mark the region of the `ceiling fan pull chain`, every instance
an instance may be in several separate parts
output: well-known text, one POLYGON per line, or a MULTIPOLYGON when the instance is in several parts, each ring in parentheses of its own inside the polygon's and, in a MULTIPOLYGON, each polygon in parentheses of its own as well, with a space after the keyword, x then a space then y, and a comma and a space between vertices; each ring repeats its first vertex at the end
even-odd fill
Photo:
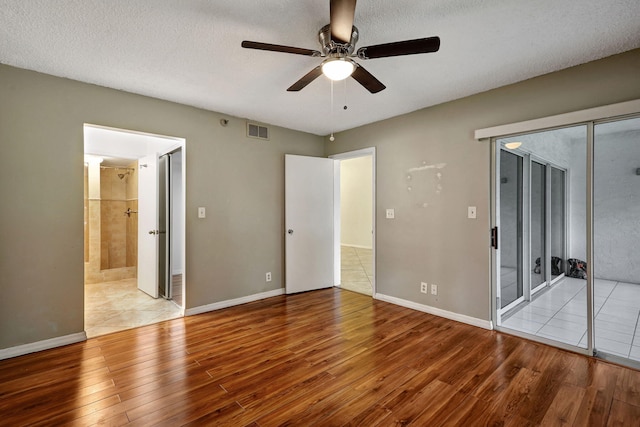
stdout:
POLYGON ((343 109, 346 110, 347 110, 347 82, 345 78, 343 87, 344 97, 344 105, 343 109))
POLYGON ((330 79, 330 104, 331 102, 330 109, 330 113, 331 129, 332 129, 330 137, 330 141, 333 142, 335 139, 333 132, 334 123, 333 114, 334 94, 334 81, 330 79))

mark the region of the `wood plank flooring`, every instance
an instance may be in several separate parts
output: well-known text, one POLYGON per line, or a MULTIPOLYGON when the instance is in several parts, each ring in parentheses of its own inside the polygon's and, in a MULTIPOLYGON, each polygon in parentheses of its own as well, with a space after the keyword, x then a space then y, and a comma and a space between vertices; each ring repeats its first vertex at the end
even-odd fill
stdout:
POLYGON ((392 425, 445 426, 503 425, 508 426, 557 425, 580 426, 640 426, 640 372, 493 331, 489 331, 385 303, 348 291, 330 289, 289 296, 276 297, 232 308, 115 333, 65 347, 0 361, 0 425, 87 425, 178 426, 182 425, 271 426, 388 426, 392 425))

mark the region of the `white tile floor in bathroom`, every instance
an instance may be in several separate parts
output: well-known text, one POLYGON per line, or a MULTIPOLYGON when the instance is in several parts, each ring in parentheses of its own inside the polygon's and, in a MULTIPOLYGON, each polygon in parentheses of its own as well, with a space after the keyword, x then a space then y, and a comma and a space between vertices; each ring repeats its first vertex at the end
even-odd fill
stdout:
MULTIPOLYGON (((581 279, 564 278, 530 302, 522 305, 503 322, 501 326, 561 342, 586 348, 587 313, 586 308, 586 281, 581 279)), ((640 285, 600 279, 596 279, 594 284, 595 332, 595 348, 600 351, 640 361, 640 331, 638 324, 640 313, 640 285)))
POLYGON ((182 315, 179 307, 171 301, 160 298, 154 299, 138 289, 136 279, 124 279, 124 280, 105 282, 85 285, 85 333, 90 338, 113 332, 154 323, 179 317, 182 315))

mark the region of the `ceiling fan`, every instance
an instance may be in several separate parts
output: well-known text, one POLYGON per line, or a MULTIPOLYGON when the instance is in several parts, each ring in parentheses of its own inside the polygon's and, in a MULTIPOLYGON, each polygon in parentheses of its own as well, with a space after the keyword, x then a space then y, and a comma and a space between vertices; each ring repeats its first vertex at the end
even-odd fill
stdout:
POLYGON ((286 90, 298 92, 324 73, 330 80, 342 80, 351 76, 365 88, 373 94, 383 90, 387 87, 352 58, 356 57, 362 60, 407 55, 435 52, 439 50, 440 42, 439 37, 430 37, 362 47, 355 51, 355 46, 359 37, 359 31, 353 24, 356 0, 330 0, 330 23, 322 28, 319 32, 319 42, 322 47, 322 51, 251 41, 242 41, 242 47, 246 48, 326 58, 322 63, 313 69, 286 90))

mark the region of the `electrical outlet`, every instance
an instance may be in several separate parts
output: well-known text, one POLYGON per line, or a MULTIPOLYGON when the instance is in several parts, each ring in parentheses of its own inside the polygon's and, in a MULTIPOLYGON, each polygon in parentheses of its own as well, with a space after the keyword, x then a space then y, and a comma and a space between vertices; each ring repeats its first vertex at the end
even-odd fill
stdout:
POLYGON ((436 284, 431 284, 431 295, 437 295, 438 288, 436 284))
POLYGON ((428 292, 428 287, 427 283, 423 282, 421 282, 420 291, 425 294, 428 292))
POLYGON ((386 209, 386 218, 389 219, 394 219, 395 217, 395 211, 392 207, 391 209, 386 209))
POLYGON ((266 275, 266 282, 271 282, 272 278, 271 272, 267 272, 266 275))

